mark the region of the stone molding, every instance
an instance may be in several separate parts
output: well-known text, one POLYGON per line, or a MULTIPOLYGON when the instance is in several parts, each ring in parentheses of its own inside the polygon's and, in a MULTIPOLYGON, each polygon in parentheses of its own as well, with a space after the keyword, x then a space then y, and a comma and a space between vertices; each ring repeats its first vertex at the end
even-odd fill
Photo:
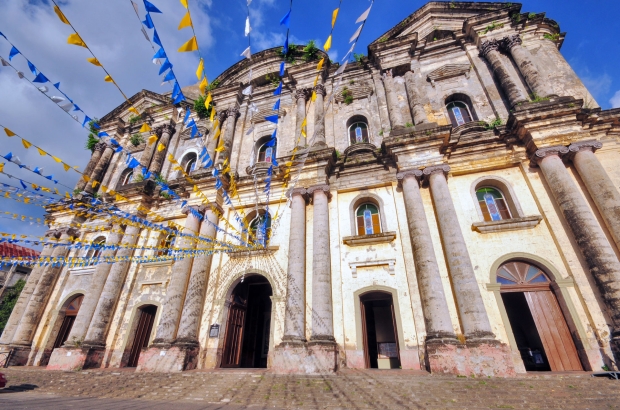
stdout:
POLYGON ((343 243, 346 245, 351 247, 356 246, 363 246, 384 243, 389 243, 395 240, 397 235, 393 230, 389 232, 384 232, 376 234, 366 235, 359 235, 343 237, 343 243))
POLYGON ((530 167, 537 167, 540 162, 543 159, 549 156, 558 156, 560 157, 568 153, 569 153, 569 148, 564 146, 552 146, 554 147, 549 147, 536 150, 532 155, 530 159, 530 167))
POLYGON ((451 169, 449 165, 445 164, 440 164, 442 165, 436 165, 427 167, 422 170, 423 174, 425 178, 428 178, 430 175, 441 172, 447 177, 447 176, 451 169))
POLYGON ((538 215, 524 217, 507 219, 498 221, 490 221, 476 222, 472 224, 472 230, 476 231, 482 234, 525 229, 530 229, 536 227, 542 220, 542 216, 538 215))
POLYGON ((223 209, 218 203, 214 202, 209 202, 205 207, 205 214, 206 216, 206 212, 216 212, 220 214, 220 215, 224 215, 224 211, 223 209))
POLYGON ((588 141, 582 141, 573 143, 568 146, 569 152, 563 155, 562 158, 568 161, 572 161, 576 153, 586 150, 593 152, 597 150, 602 148, 603 144, 602 142, 594 140, 590 140, 588 141))
POLYGON ((313 87, 313 90, 317 95, 320 94, 324 97, 326 96, 327 92, 325 86, 322 84, 317 84, 317 85, 313 87))
POLYGON ((168 133, 171 136, 175 133, 176 129, 172 124, 165 124, 159 126, 154 129, 155 134, 159 137, 161 137, 164 133, 168 133))
POLYGON ((423 173, 421 170, 417 169, 412 169, 414 170, 408 170, 397 173, 396 176, 398 183, 398 185, 402 187, 403 180, 407 177, 411 176, 415 178, 418 183, 418 185, 420 185, 423 178, 423 173))
POLYGON ((471 64, 447 64, 433 71, 426 76, 427 79, 431 84, 434 88, 436 85, 436 81, 438 81, 463 75, 467 78, 471 77, 470 76, 471 68, 471 64))
POLYGON ((227 110, 223 110, 216 113, 216 116, 220 124, 223 124, 226 119, 228 116, 228 112, 227 110))
POLYGON ((388 265, 388 271, 390 275, 395 275, 395 265, 396 259, 388 259, 386 260, 381 260, 358 262, 348 262, 351 269, 352 277, 355 278, 357 277, 357 268, 362 267, 367 267, 388 265))

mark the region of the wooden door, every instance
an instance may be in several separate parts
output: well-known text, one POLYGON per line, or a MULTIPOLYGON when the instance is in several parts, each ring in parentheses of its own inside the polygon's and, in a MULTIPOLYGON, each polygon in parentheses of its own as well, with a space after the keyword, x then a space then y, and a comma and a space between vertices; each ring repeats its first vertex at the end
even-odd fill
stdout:
POLYGON ((363 340, 363 344, 365 364, 365 368, 371 368, 370 361, 368 345, 368 335, 366 319, 366 307, 364 302, 360 300, 361 316, 362 326, 363 340))
POLYGON ((229 309, 224 346, 224 350, 221 367, 240 367, 241 363, 241 357, 243 342, 243 333, 246 317, 246 308, 235 304, 232 304, 229 309))
POLYGON ((525 297, 529 306, 542 342, 552 371, 582 371, 583 369, 580 361, 570 332, 555 296, 550 290, 541 290, 543 291, 524 292, 525 297))
POLYGON ((156 306, 149 306, 140 310, 135 336, 133 341, 127 366, 130 367, 137 367, 140 354, 143 348, 147 348, 149 340, 152 330, 155 318, 156 310, 156 306))
POLYGON ((55 349, 60 347, 66 342, 75 320, 75 316, 65 316, 58 334, 53 347, 55 349))

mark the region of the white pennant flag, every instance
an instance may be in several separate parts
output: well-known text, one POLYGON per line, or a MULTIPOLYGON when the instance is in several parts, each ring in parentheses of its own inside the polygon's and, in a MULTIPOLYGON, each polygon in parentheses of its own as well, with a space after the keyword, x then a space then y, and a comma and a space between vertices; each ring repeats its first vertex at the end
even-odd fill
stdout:
POLYGON ((59 103, 65 101, 65 99, 61 97, 57 96, 52 96, 51 99, 53 101, 56 103, 59 103))
POLYGON ((59 104, 59 105, 64 111, 69 112, 73 107, 73 103, 72 103, 68 101, 63 104, 59 104))
POLYGON ((242 56, 249 59, 251 58, 251 53, 250 46, 248 46, 240 56, 242 56))
POLYGON ((23 79, 24 77, 24 76, 23 72, 19 71, 17 71, 17 74, 20 79, 23 79))
POLYGON ((371 6, 356 20, 356 24, 366 20, 367 19, 372 6, 372 3, 371 6))
POLYGON ((146 40, 150 42, 150 39, 145 29, 143 28, 145 27, 141 27, 141 30, 146 40))
POLYGON ((354 49, 356 44, 353 44, 349 50, 346 54, 341 61, 343 62, 348 59, 350 55, 353 51, 354 49))
POLYGON ((249 104, 249 110, 251 113, 255 113, 259 111, 255 103, 254 104, 253 102, 249 104))
POLYGON ((0 58, 0 62, 2 65, 3 66, 9 66, 9 63, 1 57, 0 58))
POLYGON ((360 25, 356 31, 350 39, 350 43, 357 39, 359 36, 361 32, 363 25, 360 25))
POLYGON ((252 0, 247 0, 247 6, 249 6, 251 4, 252 0))
POLYGON ((242 94, 248 96, 252 94, 252 85, 247 86, 242 92, 242 94))
POLYGON ((49 92, 48 91, 48 87, 44 86, 40 87, 37 88, 43 93, 49 92))
POLYGON ((246 19, 245 28, 245 36, 248 36, 252 30, 250 24, 249 15, 246 19))
POLYGON ((343 73, 348 63, 348 61, 345 61, 338 69, 335 73, 334 75, 338 75, 343 73))

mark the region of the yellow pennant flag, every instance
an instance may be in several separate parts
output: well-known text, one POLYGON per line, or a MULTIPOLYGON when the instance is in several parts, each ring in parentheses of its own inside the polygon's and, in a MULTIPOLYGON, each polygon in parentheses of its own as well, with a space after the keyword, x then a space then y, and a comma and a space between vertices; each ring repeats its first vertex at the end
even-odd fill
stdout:
POLYGON ((205 108, 208 109, 210 104, 212 101, 212 97, 211 93, 209 93, 206 98, 205 101, 205 108))
POLYGON ((155 135, 151 135, 148 140, 148 144, 151 145, 156 142, 158 137, 154 134, 155 135))
POLYGON ((192 26, 191 16, 190 15, 189 10, 182 19, 179 24, 178 29, 179 30, 183 29, 183 28, 192 26))
POLYGON ((57 5, 55 5, 54 8, 54 10, 57 15, 61 21, 65 24, 70 25, 69 21, 68 20, 64 15, 57 5))
POLYGON ((139 132, 147 132, 151 130, 151 127, 146 123, 144 123, 140 129, 139 132))
POLYGON ((4 130, 7 136, 10 137, 17 135, 9 129, 8 128, 4 128, 4 130))
POLYGON ((65 194, 66 198, 70 198, 70 196, 68 192, 65 192, 65 194))
POLYGON ((224 146, 225 145, 221 144, 214 150, 217 152, 222 152, 224 150, 224 146))
POLYGON ((204 95, 206 90, 207 85, 208 87, 208 82, 206 77, 203 77, 201 82, 199 86, 200 91, 202 95, 204 95))
POLYGON ((334 10, 332 16, 332 29, 334 28, 337 17, 339 12, 339 8, 338 8, 334 10))
POLYGON ((221 129, 222 128, 218 127, 214 135, 213 140, 217 140, 218 136, 219 137, 221 133, 221 129))
POLYGON ((123 198, 121 195, 117 194, 116 193, 115 200, 117 201, 121 201, 123 198))
POLYGON ((136 108, 132 107, 131 106, 128 110, 128 111, 137 114, 135 115, 140 115, 140 114, 136 108))
POLYGON ((187 0, 180 0, 181 5, 182 4, 184 8, 188 9, 188 4, 187 0))
POLYGON ((317 71, 320 71, 322 69, 325 59, 326 58, 322 58, 319 62, 317 66, 317 71))
POLYGON ((313 89, 311 99, 312 102, 316 101, 316 96, 317 96, 315 91, 313 89))
POLYGON ((79 46, 87 48, 86 47, 86 45, 81 38, 78 33, 72 33, 68 38, 67 42, 70 44, 79 46))
POLYGON ((211 111, 210 121, 213 122, 214 120, 214 119, 216 112, 215 108, 214 107, 211 111))
POLYGON ((301 132, 304 137, 307 137, 305 130, 307 123, 307 118, 306 116, 302 122, 301 127, 301 132))
POLYGON ((48 154, 40 148, 37 147, 38 153, 42 156, 44 156, 48 154))
POLYGON ((86 175, 83 175, 83 179, 87 182, 91 181, 90 180, 90 177, 86 175))
POLYGON ((63 167, 66 173, 71 167, 67 164, 63 163, 63 167))
POLYGON ((167 147, 161 143, 159 143, 157 147, 157 151, 161 152, 162 151, 167 147))
POLYGON ((106 75, 106 78, 105 76, 104 81, 109 82, 115 83, 114 82, 114 81, 110 75, 106 75))
POLYGON ((195 36, 194 36, 184 44, 178 49, 178 52, 186 52, 199 50, 198 49, 197 41, 195 36))
POLYGON ((108 187, 102 185, 100 188, 102 192, 106 193, 106 192, 108 188, 108 187))
POLYGON ((199 64, 196 71, 196 75, 198 80, 200 80, 203 76, 204 62, 202 58, 200 58, 199 64))
POLYGON ((45 192, 51 192, 51 190, 49 188, 45 187, 41 187, 41 190, 45 192))
POLYGON ((330 34, 323 47, 326 52, 328 52, 331 47, 332 43, 332 35, 330 34))
POLYGON ((62 160, 60 158, 53 156, 51 157, 58 163, 62 163, 62 160))
MULTIPOLYGON (((5 163, 0 163, 0 172, 3 172, 4 164, 5 163)), ((8 192, 7 193, 8 195, 8 192)))
POLYGON ((87 58, 87 61, 96 66, 102 66, 100 62, 99 62, 97 58, 93 57, 91 58, 87 58))
POLYGON ((92 182, 92 187, 95 188, 96 188, 96 187, 99 183, 99 181, 96 181, 96 180, 92 182))
POLYGON ((31 147, 32 145, 31 143, 24 139, 22 139, 22 143, 25 148, 27 149, 31 147))

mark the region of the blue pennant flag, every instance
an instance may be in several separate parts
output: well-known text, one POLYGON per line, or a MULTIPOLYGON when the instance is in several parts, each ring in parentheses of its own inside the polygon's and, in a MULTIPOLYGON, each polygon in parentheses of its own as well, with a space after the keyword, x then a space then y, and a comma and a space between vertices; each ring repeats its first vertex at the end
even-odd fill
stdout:
POLYGON ((41 171, 39 167, 35 167, 34 171, 32 172, 39 174, 41 174, 41 171))
POLYGON ((199 155, 200 156, 198 157, 202 159, 205 155, 206 153, 207 155, 207 151, 206 147, 203 147, 199 155))
POLYGON ((12 46, 12 47, 9 54, 9 61, 11 61, 14 56, 21 53, 19 51, 16 47, 12 46))
POLYGON ((140 164, 138 160, 134 158, 132 158, 128 165, 129 168, 133 169, 139 166, 140 164))
POLYGON ((278 86, 274 91, 273 95, 280 95, 282 91, 282 87, 283 85, 281 81, 278 86))
POLYGON ((267 143, 265 143, 266 148, 267 147, 273 147, 276 143, 277 139, 275 138, 270 139, 267 143))
POLYGON ((272 109, 272 110, 276 111, 280 109, 280 99, 278 99, 274 105, 272 109))
POLYGON ((146 0, 144 0, 144 4, 147 12, 162 13, 158 8, 153 5, 153 4, 146 0))
POLYGON ((26 189, 27 187, 21 179, 20 182, 23 188, 26 189))
POLYGON ((166 70, 170 69, 174 66, 170 63, 169 59, 166 58, 159 71, 159 75, 163 74, 166 70))
POLYGON ((195 124, 192 126, 191 133, 191 138, 194 138, 196 134, 198 131, 197 126, 195 124))
POLYGON ((163 79, 163 81, 170 81, 175 79, 175 76, 172 70, 170 70, 163 79))
POLYGON ((28 66, 32 73, 36 76, 38 74, 37 71, 36 67, 28 60, 27 59, 28 66))
POLYGON ((273 115, 265 117, 265 120, 277 124, 278 122, 278 115, 276 114, 277 115, 273 115))
POLYGON ((98 123, 97 122, 93 122, 93 127, 98 130, 99 128, 100 130, 100 127, 98 123))
POLYGON ((289 48, 289 42, 288 37, 287 37, 284 44, 283 49, 283 53, 284 55, 288 54, 289 48))
POLYGON ((153 59, 162 58, 167 58, 167 56, 164 49, 162 48, 160 48, 153 57, 153 59))
POLYGON ((280 25, 284 25, 288 28, 290 28, 290 19, 291 11, 289 8, 289 10, 285 16, 280 20, 280 25))
POLYGON ((57 88, 60 92, 59 86, 60 88, 60 82, 56 82, 58 83, 53 84, 55 88, 57 88))
POLYGON ((75 104, 74 103, 74 107, 73 111, 82 111, 80 107, 75 104))
POLYGON ((186 100, 186 99, 182 92, 174 99, 173 104, 179 104, 181 102, 186 100))
POLYGON ((7 161, 11 161, 11 160, 13 156, 12 152, 10 152, 5 156, 4 157, 7 161))
POLYGON ((222 189, 222 183, 220 179, 217 179, 215 185, 216 189, 218 189, 218 191, 221 187, 222 189))
POLYGON ((87 116, 85 116, 82 126, 82 127, 86 128, 86 127, 92 119, 87 116))
MULTIPOLYGON (((120 145, 115 139, 111 138, 110 141, 111 144, 116 145, 120 145)), ((108 136, 107 133, 103 132, 106 136, 108 136)), ((102 133, 99 133, 99 135, 100 137, 102 133)))
POLYGON ((178 83, 178 82, 175 81, 175 84, 174 84, 171 96, 174 100, 180 92, 181 94, 181 89, 178 83))
POLYGON ((190 111, 189 107, 186 107, 186 111, 185 116, 183 122, 185 124, 186 124, 190 116, 190 111))
POLYGON ((275 158, 272 158, 272 162, 273 166, 278 167, 279 165, 275 158))
POLYGON ((285 68, 285 62, 281 62, 280 67, 280 77, 283 77, 284 76, 285 68))
POLYGON ((155 28, 153 36, 153 42, 163 48, 163 46, 156 30, 155 28))
POLYGON ((147 27, 147 28, 152 29, 154 26, 153 22, 150 16, 151 15, 147 13, 144 21, 141 22, 147 27))
POLYGON ((41 73, 39 73, 32 82, 35 83, 45 83, 50 81, 41 73))
POLYGON ((205 164, 203 167, 204 168, 210 168, 213 164, 212 158, 211 160, 209 157, 209 159, 205 164))
POLYGON ((5 35, 1 32, 0 31, 0 35, 6 39, 7 39, 7 42, 8 40, 5 35))

